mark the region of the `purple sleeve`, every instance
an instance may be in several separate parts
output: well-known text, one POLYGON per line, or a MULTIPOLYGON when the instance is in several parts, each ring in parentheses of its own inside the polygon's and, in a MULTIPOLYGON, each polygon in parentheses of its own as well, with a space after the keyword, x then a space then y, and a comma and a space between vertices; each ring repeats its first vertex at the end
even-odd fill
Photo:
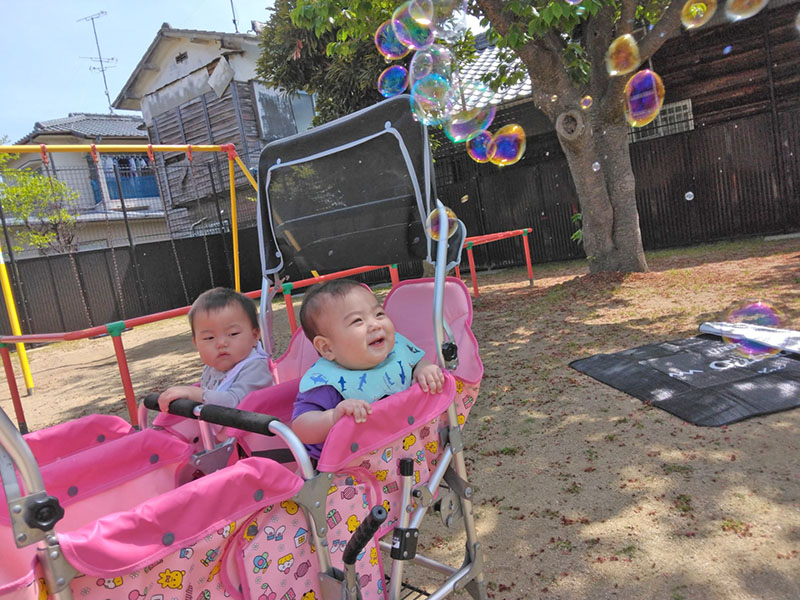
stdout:
MULTIPOLYGON (((325 411, 333 408, 341 402, 343 397, 333 386, 320 386, 307 391, 298 393, 294 406, 292 416, 292 422, 301 415, 307 412, 314 411, 325 411)), ((319 458, 323 446, 323 442, 318 444, 305 444, 310 456, 315 459, 319 458)))

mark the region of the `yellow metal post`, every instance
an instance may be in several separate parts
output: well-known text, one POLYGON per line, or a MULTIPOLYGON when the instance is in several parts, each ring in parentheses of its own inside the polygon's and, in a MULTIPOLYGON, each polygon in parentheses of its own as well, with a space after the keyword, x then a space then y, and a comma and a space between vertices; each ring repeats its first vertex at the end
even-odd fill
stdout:
POLYGON ((234 158, 229 155, 229 173, 231 204, 231 222, 233 245, 234 273, 235 279, 235 287, 236 291, 240 291, 240 276, 239 263, 238 240, 237 208, 236 204, 235 175, 234 158))
MULTIPOLYGON (((0 286, 2 286, 2 290, 13 335, 22 335, 18 317, 8 274, 4 255, 0 247, 0 286)), ((16 345, 26 387, 28 395, 32 395, 34 390, 34 383, 32 378, 25 348, 23 343, 17 343, 16 345)))

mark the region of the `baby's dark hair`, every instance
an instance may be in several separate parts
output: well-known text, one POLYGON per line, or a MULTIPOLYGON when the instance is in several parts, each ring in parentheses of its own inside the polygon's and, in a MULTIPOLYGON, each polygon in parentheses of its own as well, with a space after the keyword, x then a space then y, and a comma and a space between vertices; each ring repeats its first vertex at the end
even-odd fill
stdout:
POLYGON ((191 326, 192 334, 194 337, 194 318, 197 312, 212 312, 220 310, 232 304, 239 304, 245 312, 253 328, 259 330, 259 322, 254 302, 246 296, 230 288, 216 287, 203 292, 194 302, 188 314, 188 318, 191 326))
POLYGON ((314 338, 320 334, 318 319, 327 299, 333 297, 343 298, 354 289, 364 288, 363 284, 349 279, 336 279, 310 287, 304 295, 299 315, 301 326, 307 338, 313 342, 314 338))

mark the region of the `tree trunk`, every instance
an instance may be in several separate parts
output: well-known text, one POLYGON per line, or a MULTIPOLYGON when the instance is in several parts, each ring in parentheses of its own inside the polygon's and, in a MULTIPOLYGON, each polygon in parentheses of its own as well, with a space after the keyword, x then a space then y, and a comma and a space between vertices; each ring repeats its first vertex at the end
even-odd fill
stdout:
POLYGON ((639 272, 648 270, 643 249, 635 193, 635 182, 631 164, 625 122, 607 123, 598 118, 588 119, 581 113, 573 110, 558 116, 556 129, 561 146, 566 155, 578 196, 582 215, 582 238, 591 273, 606 271, 639 272))

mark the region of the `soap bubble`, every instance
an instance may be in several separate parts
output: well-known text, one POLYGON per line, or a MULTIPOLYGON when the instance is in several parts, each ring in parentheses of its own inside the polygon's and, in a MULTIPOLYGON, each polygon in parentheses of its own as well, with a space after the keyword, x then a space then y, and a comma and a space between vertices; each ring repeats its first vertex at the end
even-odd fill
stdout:
POLYGON ((686 29, 692 29, 697 28, 707 23, 713 16, 717 9, 717 0, 687 0, 683 7, 681 14, 681 21, 686 29))
POLYGON ((447 93, 450 89, 450 84, 448 80, 438 75, 429 75, 415 82, 412 88, 411 97, 411 107, 412 111, 420 121, 427 125, 437 125, 442 123, 447 119, 446 104, 447 93))
POLYGON ((453 58, 450 50, 443 46, 434 44, 423 49, 417 51, 411 59, 409 67, 409 80, 412 86, 417 81, 429 75, 436 74, 446 79, 450 79, 453 69, 453 58))
POLYGON ((637 68, 641 61, 637 42, 631 34, 625 34, 615 39, 610 45, 606 54, 606 67, 609 74, 613 76, 626 74, 631 72, 637 68))
POLYGON ((398 59, 404 57, 410 52, 410 48, 401 42, 396 36, 390 20, 386 20, 377 30, 374 38, 375 44, 381 55, 390 60, 398 59))
POLYGON ((752 17, 761 11, 767 4, 769 0, 728 0, 725 7, 725 11, 728 18, 732 21, 740 21, 752 17))
POLYGON ((482 83, 474 80, 461 85, 452 85, 448 93, 446 101, 446 111, 449 116, 445 125, 445 133, 449 139, 455 143, 465 142, 489 127, 494 118, 496 111, 496 106, 490 103, 495 95, 493 91, 482 83))
POLYGON ((800 12, 798 12, 798 14, 795 19, 795 27, 800 33, 800 12))
POLYGON ((586 110, 587 110, 591 107, 593 103, 593 98, 589 95, 587 95, 582 98, 580 105, 581 109, 586 110))
POLYGON ((454 41, 463 35, 467 28, 466 18, 467 10, 467 0, 411 0, 409 8, 409 14, 418 24, 430 28, 435 36, 450 41, 454 41))
MULTIPOLYGON (((725 320, 730 323, 740 323, 777 328, 781 328, 782 315, 773 305, 761 300, 749 300, 738 303, 728 310, 725 320)), ((777 354, 780 350, 738 337, 732 336, 723 336, 724 342, 737 344, 736 351, 750 357, 762 357, 777 354)))
MULTIPOLYGON (((439 210, 432 210, 426 221, 426 230, 431 238, 437 242, 440 238, 439 233, 440 223, 439 210)), ((454 211, 449 207, 445 207, 445 211, 448 219, 448 232, 447 237, 449 238, 456 232, 458 225, 457 217, 454 211)))
POLYGON ((723 49, 723 55, 728 55, 732 51, 732 47, 730 44, 723 49))
POLYGON ((592 165, 592 169, 594 172, 598 172, 600 170, 601 166, 599 162, 594 162, 592 165))
POLYGON ((405 67, 401 65, 395 65, 389 67, 382 72, 378 79, 378 91, 386 98, 397 95, 405 91, 408 84, 408 73, 405 67))
POLYGON ((526 136, 522 127, 516 124, 510 124, 503 127, 496 132, 489 146, 488 154, 492 163, 499 166, 507 166, 518 162, 522 157, 525 151, 526 145, 526 136))
POLYGON ((416 22, 410 15, 409 10, 411 2, 407 0, 397 8, 392 15, 391 23, 398 40, 407 46, 413 49, 420 49, 432 43, 433 41, 433 32, 427 27, 416 22))
POLYGON ((578 5, 583 0, 567 0, 567 2, 571 5, 578 5))
POLYGON ((693 192, 692 191, 688 191, 685 195, 685 200, 690 201, 692 201, 693 200, 695 196, 693 192))
POLYGON ((647 68, 638 72, 630 78, 625 87, 625 114, 630 125, 634 127, 641 127, 651 122, 657 117, 664 100, 664 88, 663 83, 659 75, 647 68))
POLYGON ((482 163, 489 162, 489 145, 491 144, 493 137, 489 131, 485 130, 480 132, 466 142, 468 154, 475 162, 482 163))
POLYGON ((433 8, 433 0, 412 0, 409 7, 409 15, 419 24, 428 27, 432 24, 434 8, 433 8))

